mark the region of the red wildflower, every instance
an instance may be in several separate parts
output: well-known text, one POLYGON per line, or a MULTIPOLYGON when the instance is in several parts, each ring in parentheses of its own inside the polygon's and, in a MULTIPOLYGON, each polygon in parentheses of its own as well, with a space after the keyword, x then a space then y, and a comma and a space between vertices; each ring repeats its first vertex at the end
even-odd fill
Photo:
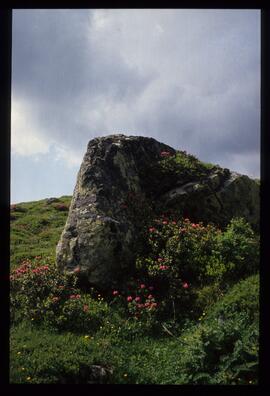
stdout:
POLYGON ((133 300, 132 296, 128 296, 127 299, 128 302, 131 302, 133 300))
POLYGON ((161 157, 167 157, 171 155, 171 153, 167 151, 163 151, 160 153, 161 157))
POLYGON ((54 297, 53 296, 52 301, 55 302, 59 301, 60 298, 58 297, 54 297))
POLYGON ((186 281, 184 284, 183 282, 183 288, 187 289, 188 287, 189 289, 189 285, 186 281))
POLYGON ((138 302, 142 299, 138 296, 138 297, 135 298, 135 301, 138 302))
POLYGON ((142 289, 146 288, 146 285, 145 284, 141 284, 140 287, 142 289))
POLYGON ((168 221, 164 220, 162 223, 165 225, 168 224, 168 221))
POLYGON ((70 299, 78 299, 82 296, 78 294, 76 295, 70 295, 70 299))
POLYGON ((115 296, 119 294, 120 293, 116 290, 115 290, 111 293, 115 296))
POLYGON ((146 298, 151 299, 153 298, 153 295, 149 294, 151 295, 147 295, 149 296, 146 298))
POLYGON ((162 270, 166 270, 170 267, 164 265, 162 266, 160 266, 159 269, 162 270))
POLYGON ((153 232, 157 231, 156 230, 154 227, 150 227, 149 230, 150 233, 153 232))

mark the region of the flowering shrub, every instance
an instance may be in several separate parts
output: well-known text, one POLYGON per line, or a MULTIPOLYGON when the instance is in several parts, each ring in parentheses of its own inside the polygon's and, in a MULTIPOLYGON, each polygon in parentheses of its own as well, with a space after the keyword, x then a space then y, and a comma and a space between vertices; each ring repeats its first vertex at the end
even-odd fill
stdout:
POLYGON ((48 264, 38 257, 34 261, 27 260, 23 261, 21 265, 11 273, 11 320, 16 323, 23 318, 31 320, 34 323, 42 324, 61 330, 83 331, 90 330, 95 330, 102 323, 104 316, 108 309, 108 305, 99 299, 97 301, 89 294, 82 295, 80 291, 77 287, 77 279, 75 274, 61 274, 57 268, 51 264, 47 265, 48 264))
POLYGON ((23 207, 16 204, 11 204, 10 207, 10 211, 21 212, 26 212, 27 210, 27 209, 23 207))
POLYGON ((129 317, 139 321, 150 328, 155 322, 155 318, 156 312, 158 308, 158 304, 154 295, 155 293, 153 285, 147 285, 143 283, 138 280, 132 280, 129 284, 126 290, 112 290, 112 303, 123 309, 129 317))
POLYGON ((163 217, 155 220, 148 230, 148 255, 137 258, 136 265, 138 270, 143 271, 158 291, 158 297, 161 302, 160 307, 166 310, 170 308, 174 313, 186 311, 188 313, 192 306, 198 289, 216 282, 220 284, 226 280, 236 281, 242 277, 256 272, 258 265, 258 241, 251 228, 243 219, 233 219, 224 232, 210 224, 205 226, 201 223, 193 223, 188 219, 177 221, 163 217))

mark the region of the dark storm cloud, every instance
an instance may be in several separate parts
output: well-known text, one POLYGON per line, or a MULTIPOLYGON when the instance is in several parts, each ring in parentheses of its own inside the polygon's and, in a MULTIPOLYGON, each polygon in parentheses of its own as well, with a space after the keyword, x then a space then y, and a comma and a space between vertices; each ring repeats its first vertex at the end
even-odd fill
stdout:
POLYGON ((91 12, 82 11, 52 10, 37 10, 33 11, 16 11, 14 16, 13 31, 13 96, 40 103, 36 117, 48 134, 60 139, 64 139, 66 143, 80 146, 81 143, 79 137, 83 138, 91 129, 91 125, 86 125, 78 121, 82 105, 85 97, 92 98, 104 95, 118 101, 130 100, 141 92, 152 78, 149 74, 142 74, 124 62, 119 54, 111 51, 110 53, 102 51, 102 42, 99 46, 92 44, 90 32, 87 27, 91 27, 91 12))
POLYGON ((259 163, 253 160, 259 155, 260 101, 260 73, 259 12, 244 10, 45 10, 16 10, 14 14, 13 41, 13 98, 35 104, 36 125, 40 125, 40 135, 56 144, 64 144, 71 151, 82 154, 89 139, 94 136, 118 132, 152 136, 176 148, 184 149, 206 160, 230 164, 242 169, 243 158, 246 158, 244 171, 259 175, 259 163))

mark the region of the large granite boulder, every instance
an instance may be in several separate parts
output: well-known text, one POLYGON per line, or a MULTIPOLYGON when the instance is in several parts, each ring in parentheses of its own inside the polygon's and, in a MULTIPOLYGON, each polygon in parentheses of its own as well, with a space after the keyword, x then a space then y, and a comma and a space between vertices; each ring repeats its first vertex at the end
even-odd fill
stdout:
POLYGON ((78 176, 70 207, 67 221, 56 250, 56 257, 59 268, 70 271, 78 271, 90 284, 103 288, 123 280, 124 275, 133 272, 136 255, 143 247, 143 227, 152 216, 169 212, 190 217, 194 221, 212 222, 224 227, 233 216, 241 216, 246 218, 254 228, 258 228, 259 220, 259 185, 257 181, 220 167, 202 163, 192 156, 172 148, 151 138, 137 136, 112 135, 94 139, 89 142, 78 176))

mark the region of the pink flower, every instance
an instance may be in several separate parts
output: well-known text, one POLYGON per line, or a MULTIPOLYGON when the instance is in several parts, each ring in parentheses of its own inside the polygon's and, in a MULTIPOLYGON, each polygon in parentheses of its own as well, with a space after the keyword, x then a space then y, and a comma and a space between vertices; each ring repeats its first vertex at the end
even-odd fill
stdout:
POLYGON ((83 309, 84 312, 88 312, 89 310, 89 309, 88 305, 84 305, 83 308, 83 309))
POLYGON ((197 225, 193 223, 190 225, 194 228, 198 227, 197 226, 197 225))
POLYGON ((166 270, 170 267, 164 265, 162 266, 160 266, 159 269, 162 270, 166 270))
POLYGON ((156 308, 157 307, 157 303, 152 303, 151 306, 151 308, 156 308))
POLYGON ((142 289, 146 288, 146 285, 145 284, 141 284, 140 287, 142 289))
POLYGON ((172 224, 176 225, 178 223, 176 221, 172 221, 172 224))
POLYGON ((171 155, 170 152, 166 151, 163 151, 160 153, 161 157, 167 157, 171 155))
POLYGON ((80 272, 80 267, 76 267, 73 272, 76 273, 80 272))
POLYGON ((164 220, 162 223, 165 225, 168 224, 168 221, 164 220))
POLYGON ((153 295, 149 294, 151 295, 147 295, 149 296, 146 298, 151 299, 153 298, 153 295))
POLYGON ((128 302, 131 302, 133 300, 132 296, 128 296, 127 299, 128 302))
POLYGON ((78 294, 76 295, 70 295, 70 299, 78 299, 82 296, 78 294))
POLYGON ((140 309, 144 308, 144 304, 139 304, 136 306, 140 309))
POLYGON ((52 301, 55 302, 59 301, 60 298, 58 297, 54 297, 53 296, 52 301))
POLYGON ((120 293, 116 290, 115 290, 111 293, 115 296, 119 294, 120 293))
POLYGON ((138 296, 138 297, 135 298, 135 301, 138 302, 142 299, 138 296))
POLYGON ((149 230, 150 233, 154 232, 157 230, 153 227, 150 227, 149 230))
POLYGON ((183 288, 187 289, 188 287, 189 289, 189 285, 186 281, 184 284, 183 282, 183 288))

